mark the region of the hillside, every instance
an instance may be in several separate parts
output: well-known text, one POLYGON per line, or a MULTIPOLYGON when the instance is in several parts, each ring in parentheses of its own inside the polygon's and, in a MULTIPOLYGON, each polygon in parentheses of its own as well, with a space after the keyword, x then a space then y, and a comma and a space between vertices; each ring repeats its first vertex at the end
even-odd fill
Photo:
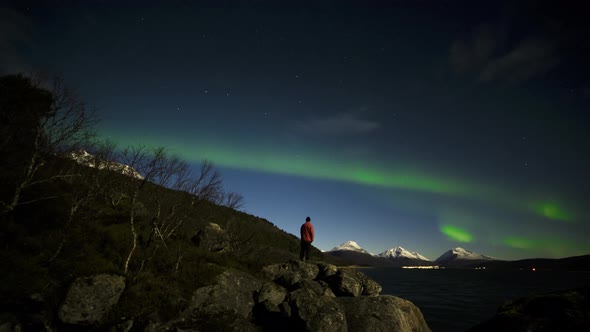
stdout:
MULTIPOLYGON (((530 270, 541 271, 545 270, 560 271, 590 271, 590 255, 583 255, 581 256, 577 256, 557 259, 541 258, 535 258, 510 261, 496 261, 486 262, 485 265, 487 269, 497 269, 530 270)), ((476 267, 482 264, 473 264, 468 267, 476 267)))
MULTIPOLYGON (((0 156, 0 246, 0 329, 32 331, 45 330, 55 331, 108 330, 141 330, 151 324, 151 329, 177 331, 187 317, 180 315, 196 309, 205 320, 191 322, 189 326, 207 329, 210 317, 224 329, 235 322, 264 325, 268 322, 260 317, 272 316, 281 304, 295 314, 279 319, 284 324, 314 324, 314 318, 296 310, 301 303, 314 302, 326 291, 342 294, 349 286, 356 290, 371 286, 362 293, 378 294, 381 286, 368 282, 367 277, 354 273, 356 283, 343 285, 347 271, 325 264, 323 254, 313 247, 311 253, 312 264, 298 263, 299 238, 283 231, 267 220, 238 211, 242 198, 240 194, 226 191, 213 164, 204 160, 200 166, 190 165, 167 152, 163 147, 137 146, 117 147, 111 142, 97 140, 93 126, 97 121, 80 100, 58 80, 45 85, 53 87, 51 91, 41 87, 41 83, 21 75, 0 76, 0 156), (263 302, 258 293, 264 291, 263 282, 270 282, 271 291, 279 289, 283 296, 273 305, 258 303, 255 311, 253 301, 263 302), (228 303, 227 299, 241 302, 240 317, 235 317, 234 303, 228 303), (305 284, 298 284, 302 273, 307 276, 305 284), (199 303, 198 294, 212 305, 199 303), (227 311, 206 311, 221 306, 227 311), (222 293, 211 293, 207 287, 213 287, 222 293), (295 266, 301 271, 294 274, 290 266, 295 266), (316 278, 324 278, 326 284, 317 283, 316 278), (284 281, 285 268, 291 277, 284 281)), ((342 306, 329 299, 320 300, 341 310, 342 306)), ((398 324, 389 320, 384 324, 398 324)))
MULTIPOLYGON (((196 288, 209 284, 216 276, 231 268, 258 275, 264 265, 298 259, 299 239, 281 230, 266 220, 213 203, 182 191, 173 190, 111 171, 83 166, 67 159, 51 158, 35 177, 48 178, 65 170, 77 176, 59 178, 41 183, 25 193, 23 199, 32 201, 0 215, 0 241, 2 248, 0 255, 0 269, 11 272, 0 275, 0 312, 10 313, 8 319, 30 321, 28 328, 35 329, 41 326, 42 320, 55 321, 54 313, 68 286, 76 278, 102 273, 125 275, 128 282, 113 316, 142 317, 155 314, 164 319, 172 316, 187 302, 196 288), (43 311, 49 316, 30 319, 31 307, 36 315, 43 311)), ((5 185, 0 193, 5 201, 12 194, 5 185)), ((311 255, 313 260, 322 260, 322 254, 314 248, 311 255)))

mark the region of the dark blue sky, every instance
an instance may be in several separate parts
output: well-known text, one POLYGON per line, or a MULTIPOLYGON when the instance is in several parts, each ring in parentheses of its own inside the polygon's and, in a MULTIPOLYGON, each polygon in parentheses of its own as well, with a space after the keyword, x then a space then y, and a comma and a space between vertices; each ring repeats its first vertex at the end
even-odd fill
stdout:
POLYGON ((271 2, 267 1, 129 2, 122 4, 110 1, 74 3, 17 1, 0 6, 0 72, 30 72, 60 73, 101 116, 100 133, 124 145, 137 143, 163 145, 192 163, 209 158, 221 169, 226 187, 245 196, 245 211, 267 219, 295 235, 308 214, 317 229, 316 247, 326 250, 352 239, 374 254, 399 245, 433 259, 455 246, 501 258, 554 257, 588 254, 590 175, 590 79, 587 10, 582 2, 364 1, 271 2))

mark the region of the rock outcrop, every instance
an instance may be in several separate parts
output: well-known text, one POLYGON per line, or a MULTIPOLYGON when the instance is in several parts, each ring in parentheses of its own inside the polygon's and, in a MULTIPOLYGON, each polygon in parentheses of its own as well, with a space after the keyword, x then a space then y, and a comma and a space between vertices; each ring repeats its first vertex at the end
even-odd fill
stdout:
POLYGON ((344 308, 346 316, 349 331, 364 331, 387 332, 410 331, 416 332, 425 331, 430 331, 420 311, 414 304, 407 300, 395 296, 383 295, 384 296, 358 297, 342 297, 336 298, 336 302, 344 308))
POLYGON ((291 287, 304 279, 316 279, 319 272, 319 268, 317 264, 311 264, 299 261, 292 260, 284 264, 275 264, 264 267, 262 271, 265 277, 285 287, 291 287))
POLYGON ((332 289, 337 296, 354 296, 354 297, 363 295, 370 296, 378 296, 382 289, 380 285, 367 277, 366 275, 353 269, 339 269, 336 273, 326 279, 332 287, 332 289))
POLYGON ((478 325, 468 331, 473 332, 504 331, 512 332, 523 331, 590 331, 590 285, 582 288, 540 295, 536 295, 507 302, 499 308, 495 316, 489 320, 478 325))
MULTIPOLYGON (((263 267, 262 280, 244 272, 229 269, 217 276, 213 284, 196 289, 187 307, 175 318, 167 322, 155 320, 145 326, 145 331, 199 331, 203 330, 228 331, 257 331, 264 330, 331 332, 348 331, 430 331, 419 309, 410 302, 393 296, 379 296, 382 287, 360 272, 353 269, 344 269, 328 264, 313 264, 293 260, 283 264, 275 264, 263 267)), ((116 304, 125 286, 124 277, 108 275, 98 275, 93 277, 77 279, 72 285, 59 312, 60 319, 67 324, 104 326, 104 319, 112 306, 116 304)), ((113 328, 120 330, 135 328, 133 320, 126 320, 113 328)))
POLYGON ((261 281, 246 273, 234 270, 228 270, 216 277, 215 282, 211 285, 199 288, 194 292, 188 308, 181 313, 180 317, 161 326, 154 326, 153 331, 191 331, 195 330, 202 331, 258 331, 257 327, 252 322, 252 314, 256 295, 262 287, 261 281))
POLYGON ((251 313, 255 303, 254 297, 262 287, 262 283, 257 279, 244 272, 230 270, 222 273, 216 279, 214 284, 197 289, 193 294, 191 302, 188 310, 192 313, 215 315, 222 312, 229 312, 237 315, 245 319, 251 318, 251 313))
POLYGON ((284 302, 286 297, 288 293, 285 288, 272 282, 265 282, 260 290, 258 294, 257 301, 258 303, 263 305, 267 311, 272 312, 280 312, 280 304, 284 302))
POLYGON ((210 223, 202 229, 196 234, 191 239, 193 243, 197 246, 213 252, 224 252, 229 251, 230 247, 230 240, 229 236, 226 231, 221 228, 218 224, 210 223))
POLYGON ((263 268, 263 275, 271 282, 264 285, 259 294, 255 317, 260 325, 269 330, 279 329, 287 331, 423 331, 430 331, 419 309, 410 302, 393 296, 379 296, 381 286, 357 270, 337 267, 329 264, 312 264, 296 261, 290 261, 286 263, 270 265, 263 268))
POLYGON ((68 324, 87 325, 101 323, 108 313, 111 308, 118 302, 119 298, 125 287, 125 278, 121 276, 104 274, 81 278, 76 279, 70 287, 67 293, 65 300, 59 310, 58 315, 61 321, 68 324))
POLYGON ((319 294, 311 288, 304 287, 293 291, 289 294, 288 303, 291 308, 296 326, 302 326, 304 331, 335 331, 348 331, 345 313, 343 307, 336 302, 335 298, 319 294))

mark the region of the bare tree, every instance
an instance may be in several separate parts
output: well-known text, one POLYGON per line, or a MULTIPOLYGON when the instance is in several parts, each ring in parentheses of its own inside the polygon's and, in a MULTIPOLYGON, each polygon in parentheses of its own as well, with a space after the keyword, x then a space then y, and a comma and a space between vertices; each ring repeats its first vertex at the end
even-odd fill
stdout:
POLYGON ((86 105, 77 94, 75 91, 68 88, 61 77, 55 77, 51 82, 51 92, 53 96, 53 102, 51 111, 41 124, 43 128, 40 132, 46 153, 62 153, 84 148, 88 148, 90 142, 96 135, 94 128, 98 121, 94 111, 88 111, 86 105))
POLYGON ((122 152, 122 159, 124 164, 134 169, 142 175, 144 179, 135 179, 131 188, 130 228, 133 240, 131 248, 124 265, 124 273, 127 274, 129 270, 129 264, 137 247, 137 233, 135 223, 138 195, 141 190, 145 187, 146 183, 153 181, 162 171, 166 162, 166 154, 165 149, 161 147, 152 149, 142 145, 143 146, 135 146, 127 148, 122 152))
POLYGON ((21 98, 27 100, 23 105, 17 103, 16 107, 12 105, 14 96, 2 96, 2 109, 8 109, 9 114, 27 113, 24 115, 12 116, 20 119, 16 124, 27 128, 14 128, 14 132, 3 132, 2 148, 6 148, 12 142, 24 141, 17 136, 22 135, 29 136, 24 147, 29 151, 19 163, 23 171, 18 175, 18 179, 14 184, 13 193, 7 201, 0 201, 3 213, 14 210, 18 205, 34 202, 45 198, 34 199, 26 202, 21 201, 23 192, 32 186, 59 178, 67 177, 73 175, 61 172, 45 178, 35 178, 39 170, 48 160, 57 154, 63 153, 89 144, 94 136, 93 126, 98 122, 94 114, 88 111, 85 105, 74 92, 66 87, 62 78, 56 77, 48 84, 48 89, 42 88, 42 82, 21 76, 2 79, 3 84, 16 84, 27 85, 14 92, 23 94, 21 98), (37 99, 47 100, 39 104, 37 99), (34 108, 31 112, 28 107, 34 108), (21 107, 26 109, 17 109, 21 107))
POLYGON ((244 203, 244 200, 242 195, 238 193, 232 192, 228 193, 224 195, 224 200, 223 205, 233 209, 238 210, 242 208, 244 203))
POLYGON ((70 205, 60 243, 48 261, 52 263, 60 254, 67 240, 69 230, 76 219, 83 219, 87 217, 86 208, 98 198, 113 188, 113 182, 112 177, 109 171, 112 171, 113 161, 116 145, 109 141, 104 141, 96 144, 91 160, 89 160, 87 165, 79 165, 78 169, 85 169, 82 177, 72 177, 63 179, 71 185, 66 194, 69 198, 70 205))
POLYGON ((152 182, 163 187, 180 190, 186 187, 190 173, 190 169, 189 164, 175 156, 170 156, 163 151, 162 156, 161 166, 159 169, 152 182))
POLYGON ((192 182, 188 189, 189 193, 195 196, 199 199, 207 200, 213 202, 217 202, 222 195, 223 190, 222 185, 222 178, 218 171, 214 169, 214 164, 210 161, 204 160, 201 164, 197 178, 192 182))

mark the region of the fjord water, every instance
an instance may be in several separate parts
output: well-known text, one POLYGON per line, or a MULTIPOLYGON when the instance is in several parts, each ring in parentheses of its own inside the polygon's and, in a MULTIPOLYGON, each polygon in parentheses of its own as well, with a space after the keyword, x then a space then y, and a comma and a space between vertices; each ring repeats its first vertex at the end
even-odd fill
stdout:
POLYGON ((483 321, 492 317, 499 306, 506 301, 533 294, 538 294, 578 287, 590 284, 590 272, 562 271, 489 270, 453 269, 427 270, 387 268, 368 268, 361 271, 383 286, 382 294, 394 295, 411 301, 419 307, 424 316, 427 323, 433 332, 464 331, 483 321))

